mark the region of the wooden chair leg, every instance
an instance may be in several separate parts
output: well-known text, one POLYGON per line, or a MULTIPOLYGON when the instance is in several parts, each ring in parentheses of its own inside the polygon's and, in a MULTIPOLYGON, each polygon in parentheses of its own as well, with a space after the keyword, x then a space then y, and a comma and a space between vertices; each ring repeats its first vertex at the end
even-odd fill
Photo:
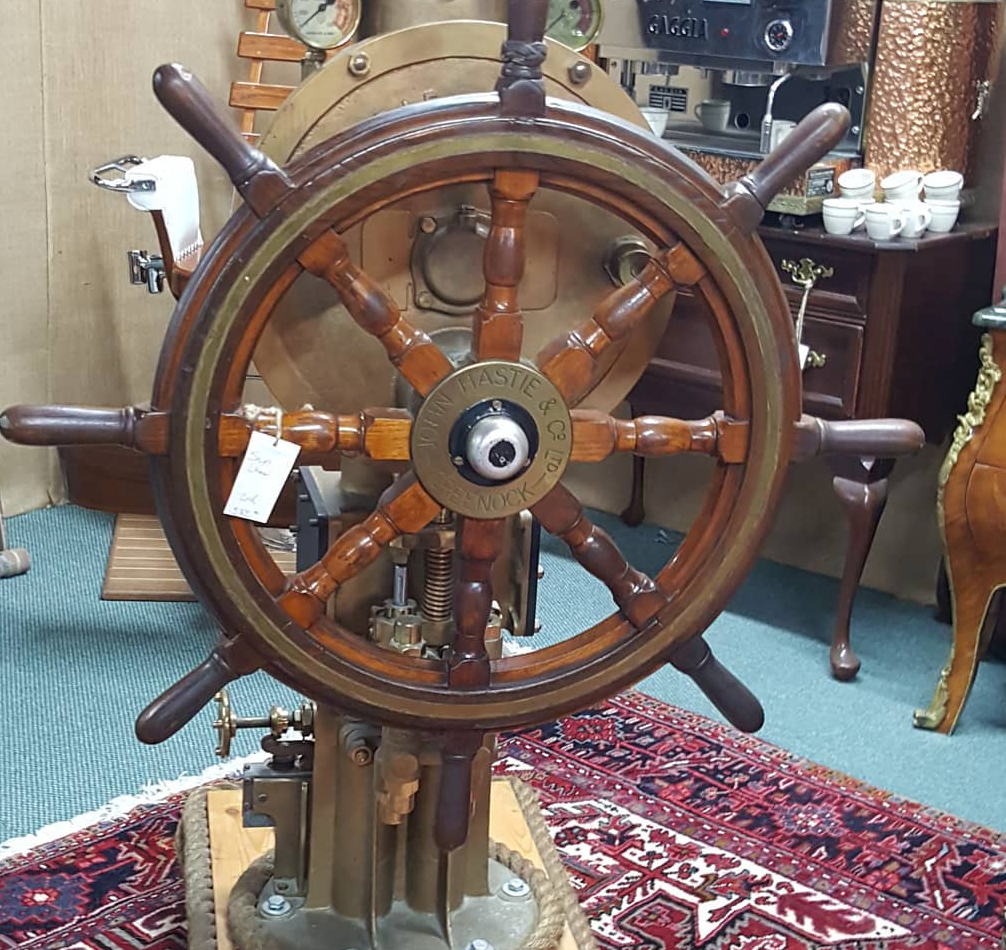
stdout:
POLYGON ((862 664, 851 647, 850 634, 851 616, 855 597, 887 498, 888 477, 895 463, 889 459, 840 458, 831 461, 834 489, 845 509, 849 525, 849 538, 835 619, 830 656, 831 670, 837 679, 847 681, 855 677, 862 664))

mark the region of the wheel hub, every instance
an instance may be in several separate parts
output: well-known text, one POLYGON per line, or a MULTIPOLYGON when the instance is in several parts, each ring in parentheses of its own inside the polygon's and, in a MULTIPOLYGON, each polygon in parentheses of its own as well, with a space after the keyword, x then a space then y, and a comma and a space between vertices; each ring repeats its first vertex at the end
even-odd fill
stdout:
POLYGON ((418 412, 412 432, 412 452, 416 474, 425 489, 440 503, 462 515, 478 518, 498 518, 517 513, 534 505, 558 483, 569 461, 571 446, 571 422, 568 408, 556 387, 537 370, 519 363, 499 360, 482 362, 456 371, 431 391, 418 412))

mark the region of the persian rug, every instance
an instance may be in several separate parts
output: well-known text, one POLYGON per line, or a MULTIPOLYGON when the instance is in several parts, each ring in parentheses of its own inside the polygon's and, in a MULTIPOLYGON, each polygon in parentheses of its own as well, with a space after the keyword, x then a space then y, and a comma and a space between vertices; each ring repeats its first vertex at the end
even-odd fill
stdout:
MULTIPOLYGON (((601 948, 651 950, 686 948, 754 950, 871 950, 999 948, 1006 891, 1006 836, 870 787, 700 717, 634 693, 562 721, 507 737, 502 743, 498 773, 528 781, 538 793, 546 819, 601 948)), ((10 858, 0 864, 0 947, 80 950, 181 950, 186 946, 182 886, 177 874, 172 840, 182 797, 177 795, 10 858)))

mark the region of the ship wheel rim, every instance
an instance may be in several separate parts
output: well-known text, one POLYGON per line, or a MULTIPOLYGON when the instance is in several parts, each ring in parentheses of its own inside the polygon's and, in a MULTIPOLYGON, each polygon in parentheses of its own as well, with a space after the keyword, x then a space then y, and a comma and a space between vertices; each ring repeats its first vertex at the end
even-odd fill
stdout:
POLYGON ((261 222, 240 211, 221 232, 176 310, 155 382, 154 405, 172 410, 170 456, 154 462, 154 480, 161 513, 182 567, 226 631, 247 637, 275 676, 312 696, 373 720, 420 728, 457 727, 497 730, 554 718, 631 684, 666 662, 670 649, 706 628, 744 577, 766 531, 785 476, 790 424, 798 413, 795 362, 785 349, 791 342, 788 311, 765 252, 757 241, 737 234, 721 208, 720 188, 687 160, 628 125, 584 107, 551 103, 546 117, 532 124, 499 116, 496 97, 468 97, 401 110, 378 117, 314 149, 286 170, 297 189, 261 222), (399 199, 425 174, 427 191, 476 158, 488 169, 540 167, 543 183, 568 188, 582 184, 581 197, 598 199, 599 183, 623 204, 638 202, 636 224, 652 237, 674 232, 701 258, 727 302, 743 361, 743 387, 735 378, 727 388, 726 409, 748 408, 755 461, 716 467, 699 520, 716 523, 715 540, 689 548, 689 539, 657 576, 658 584, 676 564, 677 597, 654 624, 634 633, 618 612, 574 638, 585 649, 586 661, 559 663, 570 641, 533 654, 496 661, 489 690, 451 690, 439 664, 394 656, 345 631, 345 655, 335 656, 278 610, 275 595, 247 562, 261 544, 248 522, 231 522, 220 513, 226 479, 212 479, 221 462, 213 449, 227 372, 221 369, 221 341, 229 341, 231 379, 251 359, 254 343, 234 344, 235 329, 252 308, 284 288, 298 250, 329 225, 345 230, 367 209, 399 199), (405 189, 375 201, 374 195, 391 182, 405 189), (741 540, 744 552, 730 551, 724 537, 741 540), (253 279, 245 280, 252 265, 262 265, 253 279), (412 676, 411 681, 389 680, 388 674, 412 676))

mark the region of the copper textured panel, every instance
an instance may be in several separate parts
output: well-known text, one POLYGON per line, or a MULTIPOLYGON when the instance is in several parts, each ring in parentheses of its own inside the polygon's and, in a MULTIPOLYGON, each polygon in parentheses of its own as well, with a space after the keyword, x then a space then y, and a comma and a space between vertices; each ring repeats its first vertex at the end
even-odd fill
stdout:
POLYGON ((872 47, 878 0, 849 0, 840 6, 841 16, 832 26, 827 62, 835 64, 850 64, 869 61, 872 47))
POLYGON ((971 119, 977 103, 978 83, 992 77, 1001 16, 999 3, 938 2, 909 0, 885 0, 882 10, 873 84, 866 126, 866 163, 881 176, 897 170, 910 169, 926 172, 942 168, 958 169, 968 177, 973 173, 980 122, 971 119))
MULTIPOLYGON (((722 184, 739 179, 753 170, 761 160, 701 151, 678 144, 678 148, 689 158, 704 169, 709 175, 722 184)), ((780 190, 769 206, 769 210, 793 214, 806 214, 820 211, 823 196, 807 197, 808 172, 780 190)), ((834 160, 829 159, 826 164, 834 169, 835 178, 859 163, 850 158, 839 158, 834 160)))

